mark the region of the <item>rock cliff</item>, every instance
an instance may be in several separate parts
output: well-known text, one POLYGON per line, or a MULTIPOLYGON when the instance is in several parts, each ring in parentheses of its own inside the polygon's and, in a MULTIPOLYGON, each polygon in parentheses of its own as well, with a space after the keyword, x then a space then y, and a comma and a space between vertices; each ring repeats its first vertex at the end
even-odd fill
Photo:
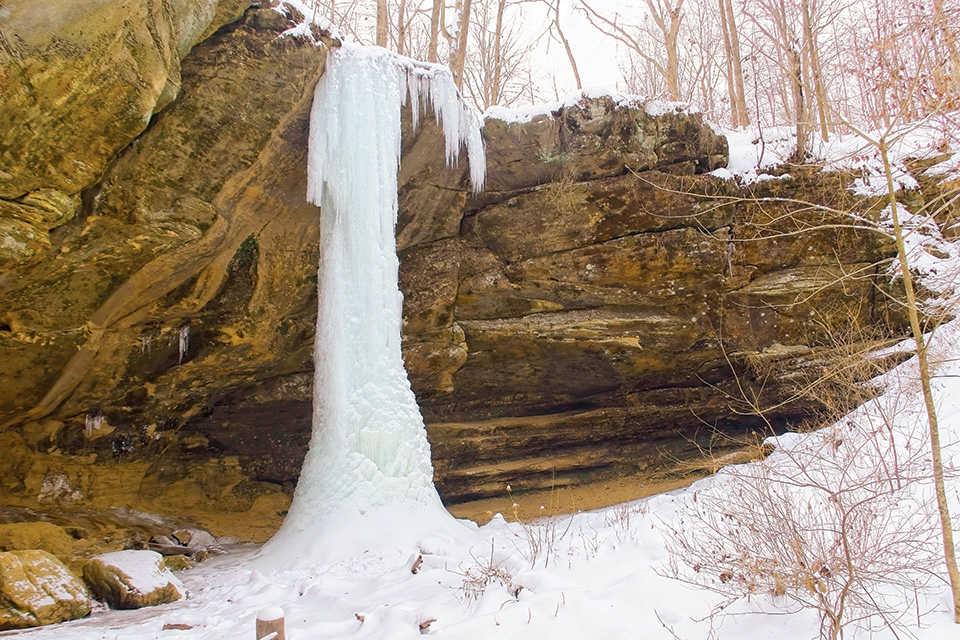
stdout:
MULTIPOLYGON (((63 503, 98 508, 118 506, 193 516, 216 533, 263 540, 278 525, 295 482, 309 435, 319 209, 305 203, 306 131, 313 87, 323 70, 326 49, 309 37, 278 37, 299 18, 246 2, 76 1, 55 18, 16 1, 0 21, 0 84, 17 88, 0 98, 0 153, 0 425, 0 486, 5 504, 47 508, 63 503)), ((428 425, 440 491, 448 502, 502 493, 506 482, 527 489, 667 466, 688 455, 715 430, 738 434, 761 424, 744 414, 742 389, 773 409, 766 418, 780 426, 805 416, 809 402, 781 403, 829 358, 829 334, 840 327, 896 327, 876 279, 894 250, 886 236, 847 229, 792 233, 799 226, 823 223, 823 216, 774 198, 798 198, 844 207, 849 177, 806 168, 746 190, 705 173, 726 163, 726 142, 694 115, 671 111, 659 115, 596 97, 521 123, 487 120, 488 188, 471 196, 463 170, 444 167, 441 135, 431 121, 404 136, 397 235, 405 300, 404 351, 410 377, 428 425)))

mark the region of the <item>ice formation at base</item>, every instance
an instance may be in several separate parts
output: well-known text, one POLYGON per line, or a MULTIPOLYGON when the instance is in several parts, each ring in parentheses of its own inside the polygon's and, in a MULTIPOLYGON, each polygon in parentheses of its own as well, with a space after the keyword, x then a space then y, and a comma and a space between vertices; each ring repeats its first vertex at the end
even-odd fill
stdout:
POLYGON ((356 555, 370 549, 413 544, 420 537, 454 522, 444 509, 433 483, 432 463, 423 420, 405 371, 401 353, 402 295, 399 290, 395 230, 398 209, 397 176, 400 161, 402 105, 411 100, 415 128, 422 106, 431 105, 446 137, 446 162, 457 164, 462 146, 466 146, 473 189, 481 189, 485 173, 485 160, 478 120, 462 102, 447 68, 419 63, 381 49, 345 44, 329 54, 327 70, 316 87, 310 126, 307 200, 321 206, 321 254, 319 270, 319 308, 316 332, 313 433, 291 508, 279 532, 265 545, 258 564, 289 568, 356 555))

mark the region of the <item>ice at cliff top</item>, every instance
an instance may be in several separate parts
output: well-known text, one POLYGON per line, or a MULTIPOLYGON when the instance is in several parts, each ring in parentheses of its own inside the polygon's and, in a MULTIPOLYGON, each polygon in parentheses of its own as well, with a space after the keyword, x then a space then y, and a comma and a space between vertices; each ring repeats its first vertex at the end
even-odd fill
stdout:
POLYGON ((263 549, 262 566, 294 567, 325 559, 353 556, 371 549, 415 544, 415 538, 446 526, 468 530, 447 514, 433 485, 433 470, 423 421, 404 368, 401 352, 401 308, 395 235, 398 206, 397 183, 401 141, 401 107, 410 99, 416 128, 421 107, 431 105, 446 136, 446 163, 457 164, 462 146, 466 147, 473 189, 480 190, 486 170, 478 119, 462 102, 447 68, 414 62, 382 49, 347 45, 331 51, 326 71, 316 89, 310 127, 307 200, 321 206, 321 255, 319 273, 319 307, 316 333, 313 434, 293 502, 280 531, 263 549))

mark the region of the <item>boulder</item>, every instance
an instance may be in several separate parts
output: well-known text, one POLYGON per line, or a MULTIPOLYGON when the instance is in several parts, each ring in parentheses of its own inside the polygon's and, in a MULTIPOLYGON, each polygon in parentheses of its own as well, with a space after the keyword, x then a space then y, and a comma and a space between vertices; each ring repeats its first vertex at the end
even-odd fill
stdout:
POLYGON ((211 552, 217 553, 222 550, 215 536, 202 529, 189 527, 175 530, 170 536, 162 535, 153 537, 145 547, 168 557, 189 554, 195 560, 199 562, 208 558, 211 552))
POLYGON ((43 550, 23 550, 0 553, 0 630, 15 629, 47 625, 83 617, 89 614, 91 607, 91 598, 85 586, 54 556, 43 550))
POLYGON ((43 550, 55 556, 63 563, 68 564, 73 560, 73 539, 62 527, 46 522, 30 522, 26 523, 0 524, 0 551, 43 550))
POLYGON ((165 566, 163 556, 156 552, 144 550, 127 550, 95 556, 83 566, 83 578, 94 594, 112 607, 118 609, 132 609, 158 605, 179 600, 185 592, 183 585, 165 566))
POLYGON ((173 532, 173 536, 181 545, 185 546, 192 551, 207 550, 219 548, 217 540, 214 536, 207 531, 196 528, 184 528, 173 532))
POLYGON ((191 569, 194 567, 194 563, 189 556, 182 554, 177 555, 168 555, 164 557, 164 566, 171 571, 183 571, 191 569))

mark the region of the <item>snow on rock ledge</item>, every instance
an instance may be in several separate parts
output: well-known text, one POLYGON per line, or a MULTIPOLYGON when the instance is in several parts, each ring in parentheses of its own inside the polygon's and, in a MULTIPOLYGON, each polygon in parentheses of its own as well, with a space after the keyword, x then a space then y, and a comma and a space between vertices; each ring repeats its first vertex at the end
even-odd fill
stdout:
POLYGON ((728 164, 727 140, 705 125, 701 114, 685 111, 676 103, 645 102, 622 95, 605 95, 601 92, 581 92, 568 97, 564 102, 520 111, 492 107, 485 114, 483 136, 488 149, 488 174, 483 202, 503 199, 494 194, 516 192, 556 181, 564 176, 580 182, 622 175, 630 171, 655 170, 675 174, 705 173, 728 164))
POLYGON ((99 555, 93 558, 83 566, 83 578, 96 596, 117 609, 131 609, 162 604, 179 600, 185 592, 183 585, 163 564, 163 558, 159 553, 143 550, 127 550, 99 555))
POLYGON ((488 108, 483 114, 483 118, 501 120, 508 123, 526 123, 542 116, 548 116, 563 109, 581 105, 585 102, 600 100, 608 100, 618 107, 644 111, 649 117, 656 117, 668 114, 694 114, 700 112, 691 108, 687 103, 653 100, 638 95, 624 94, 600 87, 590 87, 569 93, 562 100, 517 108, 511 108, 495 105, 488 108))

